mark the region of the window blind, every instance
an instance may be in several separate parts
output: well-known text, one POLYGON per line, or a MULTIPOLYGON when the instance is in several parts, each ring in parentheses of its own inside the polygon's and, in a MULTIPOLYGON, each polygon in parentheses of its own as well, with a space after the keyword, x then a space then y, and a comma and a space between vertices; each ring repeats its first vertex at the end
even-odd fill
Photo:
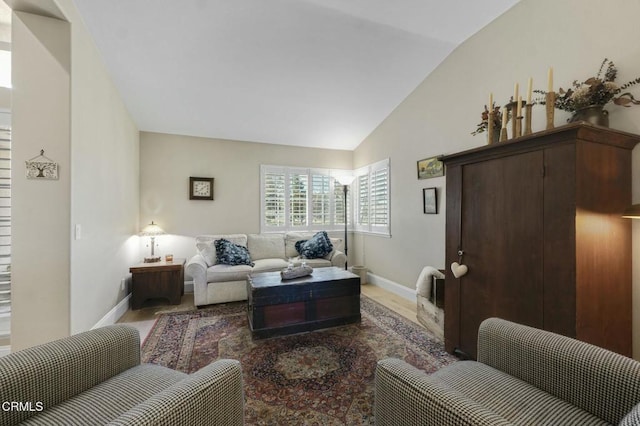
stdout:
POLYGON ((355 182, 356 206, 356 220, 355 229, 359 231, 388 235, 390 235, 390 164, 389 159, 387 159, 361 168, 355 171, 357 178, 355 182))
POLYGON ((11 134, 9 128, 0 128, 0 338, 8 338, 10 334, 11 302, 11 134))
POLYGON ((290 230, 344 230, 344 195, 342 185, 336 182, 336 176, 343 175, 352 171, 326 169, 314 169, 261 165, 261 232, 278 232, 290 230))

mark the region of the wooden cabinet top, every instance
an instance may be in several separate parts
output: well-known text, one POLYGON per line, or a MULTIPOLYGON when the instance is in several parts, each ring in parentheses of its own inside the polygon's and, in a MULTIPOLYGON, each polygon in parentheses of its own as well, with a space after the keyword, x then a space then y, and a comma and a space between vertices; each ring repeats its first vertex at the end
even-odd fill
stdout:
POLYGON ((608 145, 631 150, 640 142, 640 135, 620 131, 595 125, 585 122, 577 122, 513 139, 460 152, 441 156, 440 160, 447 164, 452 164, 489 159, 508 154, 513 154, 541 149, 548 145, 573 142, 578 140, 608 145))
POLYGON ((166 262, 164 259, 158 262, 148 263, 141 263, 130 267, 130 272, 133 273, 156 272, 176 270, 180 270, 184 265, 187 259, 181 258, 174 258, 173 262, 166 262))

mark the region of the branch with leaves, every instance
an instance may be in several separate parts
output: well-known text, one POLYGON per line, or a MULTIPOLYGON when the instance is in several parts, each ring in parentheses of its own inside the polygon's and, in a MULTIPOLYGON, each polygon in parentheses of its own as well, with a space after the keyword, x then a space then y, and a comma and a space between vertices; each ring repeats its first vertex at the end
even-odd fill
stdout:
MULTIPOLYGON (((640 105, 640 101, 636 100, 630 92, 620 93, 640 82, 640 77, 619 86, 614 82, 617 76, 617 70, 613 62, 605 58, 602 63, 595 77, 591 77, 581 82, 574 80, 571 87, 565 91, 563 88, 559 88, 558 93, 556 94, 554 107, 563 111, 573 112, 579 109, 594 106, 604 106, 610 102, 620 106, 629 107, 632 105, 640 105)), ((545 105, 547 92, 542 90, 534 90, 533 92, 542 96, 536 99, 534 103, 545 105)))

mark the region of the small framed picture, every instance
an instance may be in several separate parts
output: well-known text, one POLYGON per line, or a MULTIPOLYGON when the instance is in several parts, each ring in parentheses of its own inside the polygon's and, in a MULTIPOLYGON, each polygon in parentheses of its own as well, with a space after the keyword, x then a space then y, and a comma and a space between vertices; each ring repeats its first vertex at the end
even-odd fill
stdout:
POLYGON ((444 166, 443 162, 438 160, 438 157, 433 157, 424 159, 417 162, 417 169, 418 179, 425 179, 442 176, 444 175, 444 166))
POLYGON ((40 154, 26 161, 26 179, 43 179, 58 180, 58 164, 44 155, 44 149, 40 150, 40 154))
POLYGON ((435 187, 430 188, 423 188, 423 208, 425 214, 437 214, 437 191, 435 187))
POLYGON ((214 192, 214 178, 196 177, 190 177, 189 188, 189 200, 213 200, 214 192))

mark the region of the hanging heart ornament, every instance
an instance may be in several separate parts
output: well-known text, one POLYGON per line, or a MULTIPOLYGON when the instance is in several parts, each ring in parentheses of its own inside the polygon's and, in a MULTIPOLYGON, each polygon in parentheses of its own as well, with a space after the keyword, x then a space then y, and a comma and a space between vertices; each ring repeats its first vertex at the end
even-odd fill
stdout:
POLYGON ((453 262, 450 267, 453 274, 455 278, 459 278, 467 274, 468 270, 467 266, 463 264, 459 264, 458 262, 453 262))

